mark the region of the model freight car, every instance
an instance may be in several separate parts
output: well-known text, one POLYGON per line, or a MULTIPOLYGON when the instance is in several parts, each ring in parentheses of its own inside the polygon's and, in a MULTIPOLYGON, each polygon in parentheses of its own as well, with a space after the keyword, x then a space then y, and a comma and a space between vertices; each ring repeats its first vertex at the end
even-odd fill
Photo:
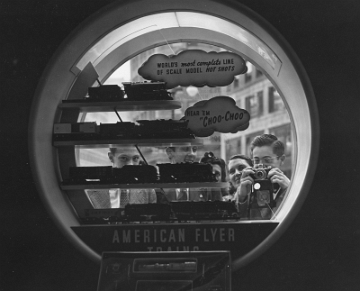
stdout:
POLYGON ((107 139, 126 138, 130 138, 135 137, 134 133, 136 125, 135 123, 129 122, 119 122, 115 123, 101 123, 99 127, 99 134, 102 140, 103 139, 107 139))
POLYGON ((158 176, 156 167, 149 165, 126 165, 121 168, 113 168, 113 178, 114 182, 119 183, 129 184, 144 183, 154 183, 158 182, 158 176))
POLYGON ((169 204, 127 204, 125 207, 125 215, 126 219, 130 221, 145 220, 170 220, 172 216, 172 212, 171 205, 169 204))
POLYGON ((188 120, 167 120, 161 119, 159 120, 138 120, 139 127, 137 127, 137 132, 138 130, 139 137, 156 138, 195 138, 194 134, 188 127, 188 120))
POLYGON ((172 201, 171 204, 172 209, 177 220, 212 220, 235 219, 239 218, 236 207, 234 202, 214 201, 202 201, 198 202, 188 201, 172 201))
POLYGON ((123 82, 124 89, 127 96, 127 100, 131 101, 164 100, 173 100, 171 93, 166 90, 166 82, 123 82))
POLYGON ((88 90, 88 98, 86 98, 87 101, 96 102, 112 102, 123 101, 124 99, 124 91, 117 85, 102 85, 98 87, 89 87, 88 90))
POLYGON ((158 177, 156 167, 149 165, 126 165, 121 168, 114 168, 110 166, 88 167, 69 167, 69 178, 63 182, 66 184, 88 184, 109 183, 126 184, 149 183, 157 183, 158 177))
POLYGON ((98 139, 100 135, 98 126, 97 126, 96 122, 86 122, 82 123, 55 123, 53 130, 53 141, 72 140, 87 140, 98 139))
POLYGON ((211 164, 203 163, 193 162, 195 163, 179 163, 173 164, 169 163, 157 164, 159 168, 160 180, 163 183, 173 183, 196 182, 217 182, 216 177, 213 173, 211 164))
POLYGON ((107 208, 105 209, 85 209, 85 217, 82 218, 82 222, 86 224, 106 224, 114 222, 119 222, 124 220, 125 216, 124 209, 118 208, 107 208))
POLYGON ((97 167, 70 167, 69 170, 69 178, 66 182, 73 184, 96 183, 111 183, 113 180, 113 168, 110 166, 99 166, 97 167))

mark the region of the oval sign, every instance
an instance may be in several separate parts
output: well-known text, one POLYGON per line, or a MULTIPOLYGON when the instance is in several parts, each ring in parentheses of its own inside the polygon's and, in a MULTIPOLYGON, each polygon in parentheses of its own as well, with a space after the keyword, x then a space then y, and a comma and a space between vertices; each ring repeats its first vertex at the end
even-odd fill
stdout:
POLYGON ((225 133, 235 133, 247 129, 249 125, 250 115, 246 110, 239 108, 233 98, 226 96, 218 96, 207 100, 203 100, 196 103, 192 106, 186 109, 184 119, 189 121, 188 126, 194 133, 197 137, 207 137, 213 134, 215 131, 225 133))
POLYGON ((222 86, 226 86, 232 83, 236 75, 242 74, 246 73, 247 69, 245 61, 243 58, 236 54, 228 52, 208 52, 200 50, 185 50, 176 55, 172 55, 156 54, 151 56, 138 70, 139 75, 148 80, 165 82, 168 89, 178 86, 191 86, 200 87, 207 86, 211 87, 222 86))

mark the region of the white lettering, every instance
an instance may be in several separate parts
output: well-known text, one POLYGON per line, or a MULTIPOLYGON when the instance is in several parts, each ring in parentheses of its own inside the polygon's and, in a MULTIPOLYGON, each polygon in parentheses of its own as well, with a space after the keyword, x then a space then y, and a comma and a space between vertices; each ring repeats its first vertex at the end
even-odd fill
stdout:
POLYGON ((124 229, 122 233, 123 243, 131 243, 131 238, 130 234, 131 234, 129 229, 126 233, 126 229, 125 231, 124 229))
POLYGON ((207 232, 205 228, 204 231, 204 242, 208 242, 209 240, 206 235, 207 232))
POLYGON ((235 241, 234 229, 233 228, 229 228, 228 235, 228 241, 235 241))
POLYGON ((223 242, 225 241, 225 234, 224 230, 226 230, 224 228, 220 228, 220 241, 223 242))
POLYGON ((150 242, 150 231, 148 230, 144 230, 144 244, 146 242, 150 242))
POLYGON ((118 231, 116 229, 114 232, 112 243, 116 242, 119 243, 120 242, 119 239, 118 231))
POLYGON ((215 237, 217 232, 217 228, 213 229, 212 227, 211 229, 212 237, 212 241, 215 241, 215 237))
POLYGON ((169 238, 168 242, 173 242, 171 241, 176 242, 175 234, 173 228, 170 232, 169 238))
POLYGON ((195 231, 195 233, 196 239, 195 237, 196 242, 199 241, 200 231, 201 230, 197 228, 195 231))
POLYGON ((140 237, 139 230, 135 230, 135 242, 138 243, 140 242, 139 237, 140 237))
POLYGON ((166 233, 166 230, 165 229, 161 229, 160 232, 160 241, 162 242, 166 242, 166 238, 163 237, 164 233, 166 233))
POLYGON ((178 241, 181 242, 185 242, 185 229, 179 229, 178 232, 178 241))

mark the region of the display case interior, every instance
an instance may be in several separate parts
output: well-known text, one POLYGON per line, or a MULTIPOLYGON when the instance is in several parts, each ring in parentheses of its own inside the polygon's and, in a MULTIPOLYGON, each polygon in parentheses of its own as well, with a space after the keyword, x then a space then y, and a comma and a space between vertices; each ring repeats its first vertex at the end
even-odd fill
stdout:
MULTIPOLYGON (((84 96, 76 96, 71 99, 65 99, 58 105, 63 117, 53 126, 53 146, 58 150, 60 157, 64 152, 74 151, 75 162, 61 163, 59 180, 60 188, 67 194, 79 218, 80 223, 89 224, 103 224, 166 221, 170 222, 212 220, 240 220, 227 165, 231 157, 237 154, 250 155, 250 142, 255 136, 265 132, 274 133, 285 143, 287 160, 286 173, 291 177, 292 139, 290 119, 282 100, 270 82, 251 62, 246 62, 247 69, 245 74, 237 76, 226 86, 178 86, 168 89, 165 82, 148 81, 139 76, 135 65, 145 61, 144 54, 140 54, 122 66, 103 84, 97 79, 84 96), (228 96, 234 100, 234 105, 249 112, 252 123, 248 131, 220 132, 215 125, 213 133, 206 136, 200 136, 190 128, 188 115, 205 115, 199 119, 203 127, 218 124, 222 118, 206 116, 206 111, 196 110, 189 113, 187 109, 218 96, 228 96), (110 199, 110 203, 104 205, 97 202, 104 193, 110 193, 111 189, 127 189, 129 195, 152 191, 156 194, 156 203, 152 204, 149 199, 143 204, 134 200, 127 205, 119 203, 120 199, 119 193, 110 199), (181 190, 186 189, 186 201, 177 201, 181 190), (113 159, 133 159, 134 155, 138 158, 118 167, 122 163, 113 159), (208 162, 209 155, 222 163, 215 166, 208 162), (75 120, 67 116, 77 116, 75 120)), ((219 47, 199 43, 198 46, 217 51, 222 51, 219 47)), ((169 50, 168 45, 151 50, 152 54, 169 50)), ((226 119, 236 114, 227 112, 226 119)), ((179 44, 185 48, 187 44, 179 44)))

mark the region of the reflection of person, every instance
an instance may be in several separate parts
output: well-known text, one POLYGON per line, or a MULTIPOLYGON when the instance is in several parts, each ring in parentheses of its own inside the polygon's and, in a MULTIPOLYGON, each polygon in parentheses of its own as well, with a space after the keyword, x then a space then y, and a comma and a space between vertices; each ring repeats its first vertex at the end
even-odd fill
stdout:
MULTIPOLYGON (((253 165, 252 160, 248 157, 244 155, 238 154, 239 155, 235 155, 230 158, 228 163, 229 179, 231 189, 230 190, 230 195, 224 197, 224 200, 239 200, 239 193, 241 184, 240 180, 241 180, 242 173, 245 168, 251 168, 253 165)), ((248 193, 249 189, 244 190, 246 191, 242 190, 241 193, 248 193)), ((243 187, 246 185, 242 185, 243 187)))
MULTIPOLYGON (((156 192, 152 189, 111 189, 107 190, 88 190, 87 193, 89 197, 93 204, 94 208, 124 208, 126 204, 139 204, 156 203, 156 192)), ((136 149, 132 147, 125 147, 123 148, 110 148, 108 156, 114 168, 121 168, 127 165, 139 165, 140 159, 139 155, 136 149)))
POLYGON ((195 162, 197 157, 197 147, 195 146, 189 146, 185 147, 169 147, 165 150, 171 163, 175 163, 190 162, 195 162))
MULTIPOLYGON (((202 158, 200 160, 201 163, 206 163, 211 164, 213 173, 215 175, 217 182, 226 182, 226 167, 225 162, 223 159, 215 157, 213 153, 211 152, 206 152, 202 158)), ((221 201, 223 196, 227 195, 227 189, 219 188, 201 188, 200 191, 200 199, 205 201, 209 200, 213 201, 217 200, 221 201)))
MULTIPOLYGON (((187 146, 185 147, 170 147, 166 148, 166 152, 169 159, 170 163, 174 164, 179 163, 185 163, 183 162, 191 163, 196 162, 197 156, 197 146, 187 146)), ((199 192, 194 189, 184 188, 168 188, 164 190, 166 196, 169 201, 198 201, 200 200, 199 192)))
POLYGON ((111 148, 109 149, 108 156, 114 168, 121 168, 126 165, 139 165, 140 161, 140 157, 139 154, 136 149, 132 147, 130 148, 125 147, 120 149, 118 148, 111 148))
POLYGON ((285 158, 284 151, 284 145, 276 136, 269 134, 263 134, 263 135, 255 137, 251 144, 251 150, 252 160, 255 166, 262 164, 264 168, 271 167, 270 171, 268 172, 267 177, 270 180, 274 187, 274 193, 270 193, 275 201, 275 205, 272 208, 267 202, 267 198, 263 199, 263 192, 269 190, 259 191, 255 191, 255 195, 251 198, 249 195, 254 184, 254 169, 250 168, 245 168, 242 172, 240 184, 236 193, 236 199, 239 204, 248 204, 257 205, 261 208, 250 209, 250 219, 270 219, 281 203, 289 186, 290 182, 289 178, 280 170, 285 158), (250 199, 254 199, 251 202, 250 199))

